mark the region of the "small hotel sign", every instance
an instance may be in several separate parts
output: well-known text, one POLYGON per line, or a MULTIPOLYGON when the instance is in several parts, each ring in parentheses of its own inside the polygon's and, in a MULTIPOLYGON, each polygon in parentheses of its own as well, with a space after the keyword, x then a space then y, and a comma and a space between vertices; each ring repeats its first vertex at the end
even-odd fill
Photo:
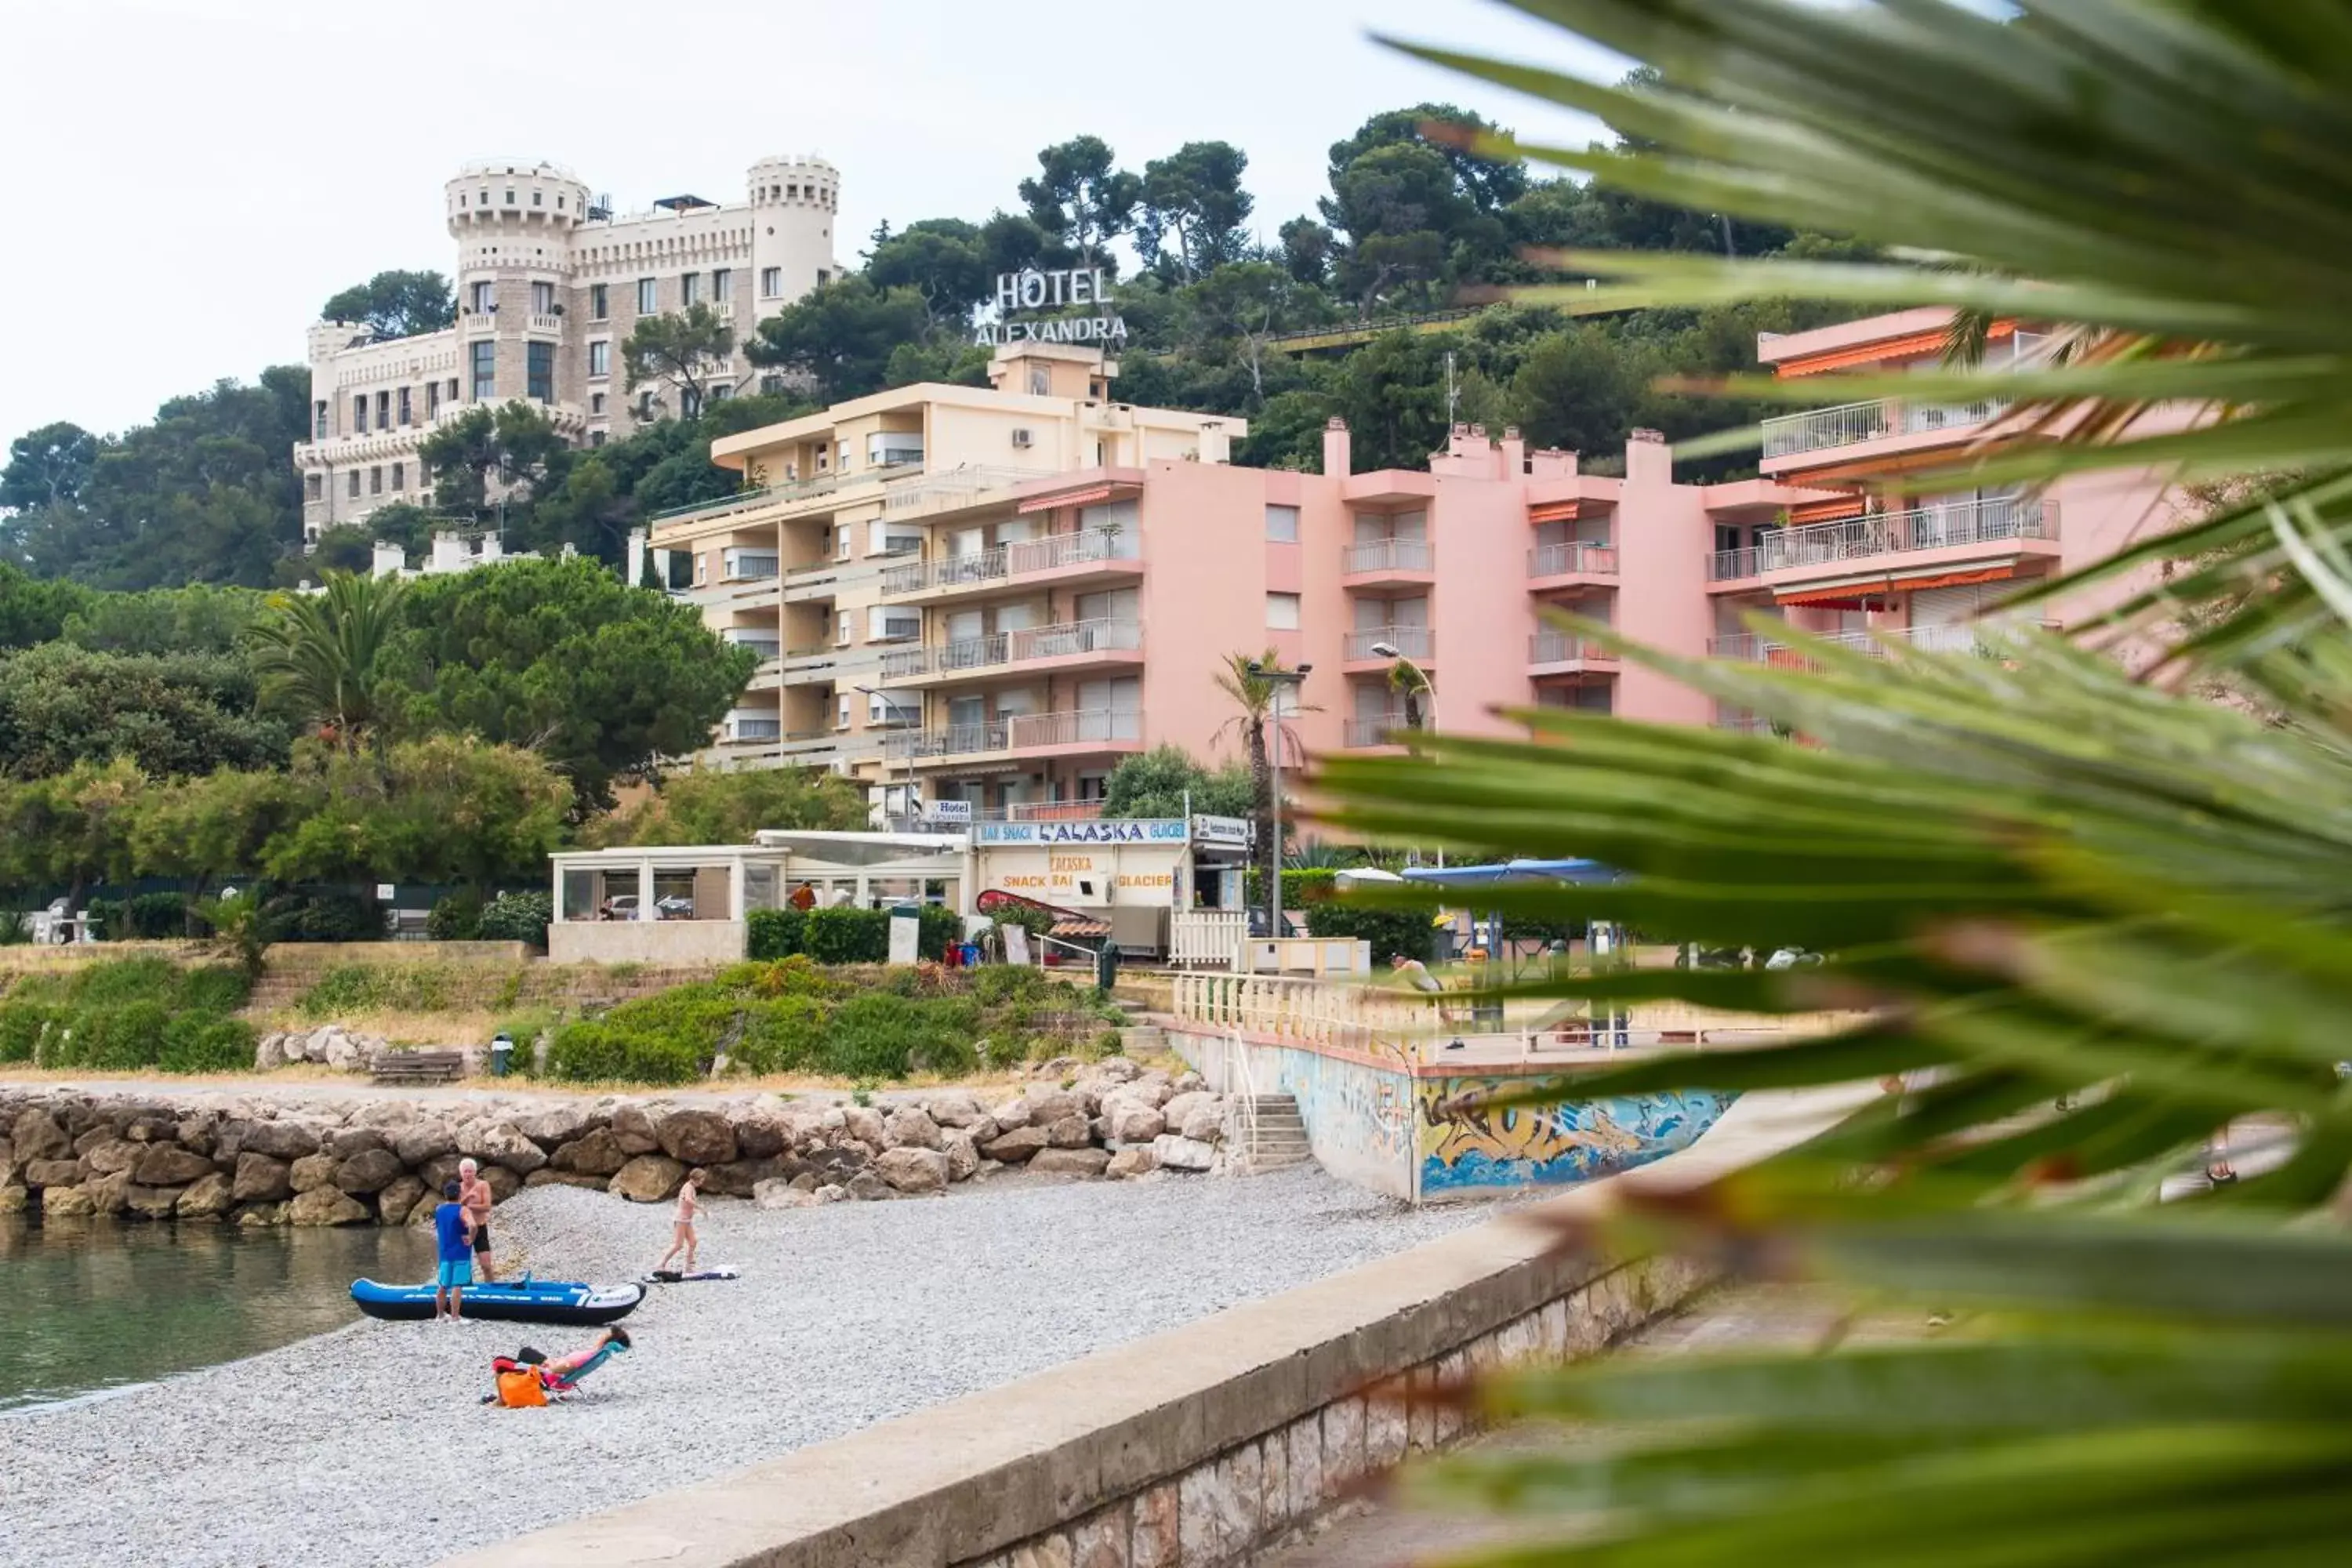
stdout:
POLYGON ((1100 268, 1081 268, 1044 271, 1033 268, 998 276, 995 300, 1000 320, 977 326, 973 341, 977 344, 995 346, 1020 342, 1124 343, 1129 335, 1123 319, 1114 313, 1034 320, 1014 320, 1017 313, 1091 305, 1100 308, 1109 305, 1108 285, 1100 268))

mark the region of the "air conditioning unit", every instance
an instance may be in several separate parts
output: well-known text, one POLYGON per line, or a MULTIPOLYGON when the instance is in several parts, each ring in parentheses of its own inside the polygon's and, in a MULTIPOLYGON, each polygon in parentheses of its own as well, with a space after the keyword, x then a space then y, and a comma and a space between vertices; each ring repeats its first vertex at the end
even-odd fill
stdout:
POLYGON ((1034 432, 1026 427, 1015 427, 1011 434, 1012 446, 1016 448, 1024 449, 1032 447, 1034 444, 1034 432))

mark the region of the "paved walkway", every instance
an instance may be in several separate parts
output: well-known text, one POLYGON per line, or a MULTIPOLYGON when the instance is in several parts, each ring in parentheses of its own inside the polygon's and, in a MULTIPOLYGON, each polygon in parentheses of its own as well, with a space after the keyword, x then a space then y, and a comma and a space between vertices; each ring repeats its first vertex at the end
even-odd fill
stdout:
MULTIPOLYGON (((1843 1311, 1832 1297, 1791 1288, 1738 1288, 1711 1294, 1680 1314, 1646 1326, 1612 1354, 1655 1354, 1820 1348, 1835 1340, 1843 1311)), ((1258 1561, 1255 1568, 1404 1568, 1478 1548, 1507 1544, 1528 1533, 1526 1526, 1509 1526, 1494 1519, 1426 1510, 1390 1501, 1337 1518, 1310 1538, 1258 1561)), ((1569 1453, 1597 1442, 1604 1430, 1595 1425, 1528 1424, 1486 1435, 1470 1447, 1478 1450, 1546 1449, 1569 1453)), ((1869 1320, 1848 1333, 1848 1342, 1917 1336, 1928 1331, 1924 1321, 1910 1319, 1869 1320)), ((1557 1527, 1544 1533, 1559 1539, 1557 1527)))

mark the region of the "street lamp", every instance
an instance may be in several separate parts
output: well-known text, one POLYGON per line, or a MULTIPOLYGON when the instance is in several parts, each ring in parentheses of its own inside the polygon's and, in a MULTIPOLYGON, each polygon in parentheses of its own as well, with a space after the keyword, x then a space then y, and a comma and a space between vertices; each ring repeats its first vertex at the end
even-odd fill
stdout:
MULTIPOLYGON (((908 782, 907 816, 910 832, 915 814, 913 808, 914 783, 914 754, 911 745, 908 751, 908 782)), ((853 691, 884 701, 886 716, 896 711, 888 706, 887 689, 861 685, 853 685, 853 691)), ((887 820, 890 815, 887 810, 890 773, 887 755, 887 741, 886 737, 885 745, 883 780, 887 820)))
POLYGON ((1252 661, 1245 666, 1251 677, 1266 681, 1270 688, 1273 730, 1269 750, 1271 760, 1271 830, 1272 843, 1267 891, 1268 939, 1278 939, 1281 935, 1281 759, 1283 737, 1282 720, 1285 695, 1301 686, 1313 666, 1304 663, 1292 670, 1252 661))
MULTIPOLYGON (((1426 672, 1416 662, 1403 655, 1392 642, 1380 641, 1371 645, 1371 651, 1377 656, 1391 659, 1411 670, 1428 703, 1428 729, 1434 731, 1440 728, 1437 700, 1432 682, 1426 672)), ((1444 852, 1442 846, 1437 852, 1437 868, 1444 869, 1444 852)))

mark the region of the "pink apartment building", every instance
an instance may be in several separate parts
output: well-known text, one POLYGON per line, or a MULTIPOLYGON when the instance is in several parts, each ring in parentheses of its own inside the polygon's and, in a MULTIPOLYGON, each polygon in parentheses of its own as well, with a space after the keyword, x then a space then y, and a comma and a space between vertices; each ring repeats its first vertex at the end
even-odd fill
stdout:
POLYGON ((1619 478, 1580 473, 1577 454, 1528 449, 1516 432, 1458 426, 1424 469, 1354 472, 1349 432, 1334 422, 1317 474, 1249 468, 1227 460, 1241 420, 1118 404, 1108 394, 1117 367, 1091 350, 1026 342, 1000 350, 989 388, 911 385, 715 443, 714 460, 743 470, 753 489, 656 524, 651 548, 691 558, 689 595, 721 635, 766 655, 752 688, 713 743, 723 765, 827 765, 866 782, 893 815, 935 801, 964 801, 982 815, 1085 814, 1121 757, 1170 742, 1207 761, 1235 754, 1232 702, 1215 685, 1226 655, 1275 651, 1286 665, 1312 665, 1290 731, 1308 753, 1381 745, 1406 716, 1387 647, 1426 672, 1433 697, 1423 717, 1454 731, 1514 733, 1499 709, 1549 704, 1668 721, 1708 722, 1707 700, 1542 622, 1547 606, 1565 606, 1654 645, 1695 656, 1706 651, 1734 584, 1763 594, 1766 577, 1717 580, 1721 551, 1750 547, 1794 509, 1837 502, 1834 493, 1761 479, 1707 487, 1675 484, 1668 448, 1654 432, 1635 432, 1619 478))

